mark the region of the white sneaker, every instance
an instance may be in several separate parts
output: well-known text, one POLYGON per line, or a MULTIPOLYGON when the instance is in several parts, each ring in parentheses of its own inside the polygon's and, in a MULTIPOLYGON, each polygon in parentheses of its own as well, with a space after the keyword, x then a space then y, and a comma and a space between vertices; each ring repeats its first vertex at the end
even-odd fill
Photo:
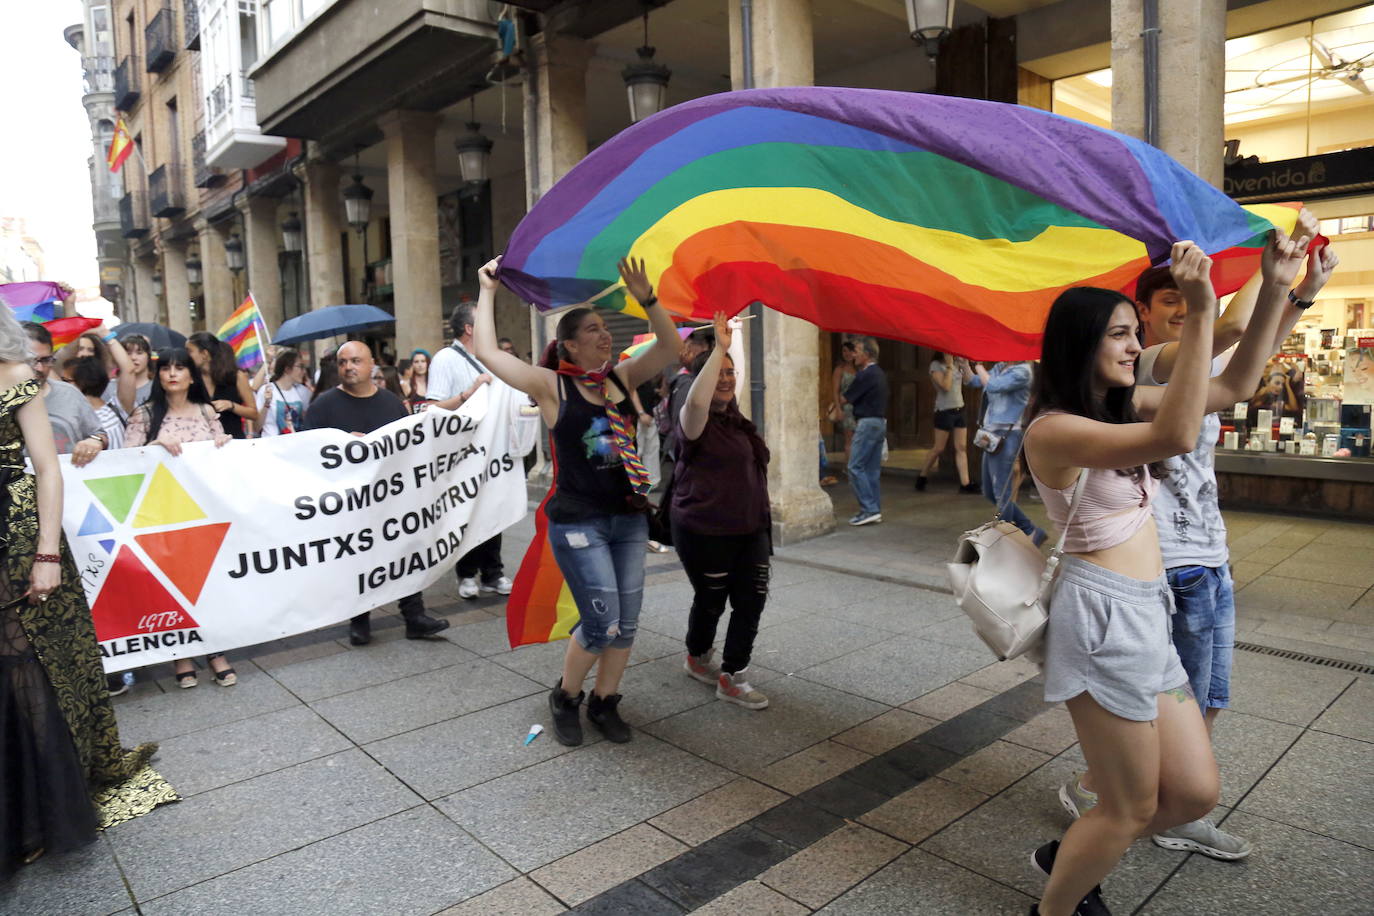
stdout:
POLYGON ((458 593, 461 598, 468 599, 473 599, 478 597, 480 593, 480 586, 478 578, 474 577, 460 579, 458 593))
POLYGON ((753 688, 748 682, 743 671, 737 672, 733 675, 722 671, 717 682, 716 697, 734 703, 748 709, 759 710, 767 707, 770 703, 767 697, 753 688))
POLYGON ((1154 843, 1162 848, 1180 851, 1195 852, 1223 861, 1235 861, 1247 857, 1252 851, 1251 844, 1247 841, 1223 831, 1206 820, 1197 820, 1161 832, 1152 837, 1154 843))
POLYGON ((710 685, 717 685, 720 675, 720 667, 711 660, 715 649, 710 649, 704 654, 700 656, 685 655, 684 668, 689 675, 697 680, 710 685))
POLYGON ((480 584, 480 593, 494 593, 500 595, 510 595, 512 588, 512 583, 510 579, 502 575, 493 585, 480 584))

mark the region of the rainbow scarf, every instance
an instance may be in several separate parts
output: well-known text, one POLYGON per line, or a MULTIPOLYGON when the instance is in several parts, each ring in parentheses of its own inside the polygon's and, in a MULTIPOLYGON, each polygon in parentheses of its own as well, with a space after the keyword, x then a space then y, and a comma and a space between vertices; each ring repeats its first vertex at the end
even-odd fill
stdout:
POLYGON ((1239 206, 1161 152, 1135 139, 1036 109, 978 100, 876 90, 802 87, 721 93, 678 105, 632 126, 595 150, 542 197, 512 234, 500 278, 514 293, 546 310, 589 301, 640 315, 617 279, 615 264, 624 255, 643 258, 661 303, 680 318, 709 319, 717 308, 734 314, 756 301, 827 329, 903 340, 987 361, 1038 358, 1041 331, 1051 303, 1066 287, 1088 285, 1129 290, 1142 269, 1167 259, 1173 241, 1190 238, 1214 256, 1213 281, 1221 295, 1234 291, 1255 271, 1265 235, 1273 225, 1291 231, 1297 205, 1239 206))
POLYGON ((219 339, 228 343, 234 349, 237 367, 246 371, 251 371, 264 362, 264 358, 259 328, 264 325, 251 291, 237 310, 233 312, 216 333, 219 339))
POLYGON ((651 485, 649 472, 639 457, 634 437, 634 432, 604 383, 611 374, 611 368, 609 362, 598 370, 586 370, 572 363, 561 361, 557 373, 573 379, 594 395, 602 398, 615 449, 630 480, 632 491, 637 494, 647 493, 651 485))

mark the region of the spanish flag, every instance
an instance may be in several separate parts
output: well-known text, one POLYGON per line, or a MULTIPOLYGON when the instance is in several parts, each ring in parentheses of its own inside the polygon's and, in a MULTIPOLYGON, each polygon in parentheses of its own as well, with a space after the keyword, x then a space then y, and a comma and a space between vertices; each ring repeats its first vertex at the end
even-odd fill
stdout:
POLYGON ((117 119, 109 148, 107 152, 107 164, 110 172, 117 172, 134 150, 134 143, 121 116, 117 119))

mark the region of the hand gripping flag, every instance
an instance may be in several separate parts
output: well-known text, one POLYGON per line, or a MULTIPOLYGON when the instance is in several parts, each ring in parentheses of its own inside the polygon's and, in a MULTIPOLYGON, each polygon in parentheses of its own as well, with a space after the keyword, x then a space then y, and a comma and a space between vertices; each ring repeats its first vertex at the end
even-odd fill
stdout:
POLYGON ((107 151, 107 165, 110 172, 118 172, 125 161, 135 149, 135 144, 128 131, 122 116, 117 118, 110 145, 107 151))
POLYGON ((1297 205, 1241 207, 1161 152, 1135 139, 1035 109, 978 100, 876 90, 802 87, 720 93, 672 107, 625 130, 590 154, 549 191, 518 225, 502 263, 501 281, 542 310, 589 302, 640 314, 619 284, 615 263, 626 255, 643 258, 660 301, 679 318, 709 319, 717 308, 733 315, 755 301, 826 328, 907 341, 982 360, 1036 358, 1048 307, 1065 287, 1087 285, 1129 290, 1142 269, 1167 259, 1173 241, 1190 238, 1214 257, 1213 281, 1221 295, 1236 290, 1257 268, 1264 237, 1272 226, 1292 231, 1297 205))
POLYGON ((252 371, 264 361, 264 356, 262 344, 265 339, 265 331, 262 327, 262 320, 251 291, 237 310, 233 312, 215 334, 219 339, 228 343, 234 349, 237 367, 246 371, 252 371))

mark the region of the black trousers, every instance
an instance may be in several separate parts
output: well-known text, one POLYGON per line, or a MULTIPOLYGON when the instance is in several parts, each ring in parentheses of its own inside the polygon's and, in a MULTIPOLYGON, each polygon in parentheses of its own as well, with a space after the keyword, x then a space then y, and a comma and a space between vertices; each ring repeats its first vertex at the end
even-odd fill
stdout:
POLYGON ((730 536, 705 535, 688 530, 673 522, 674 545, 694 590, 685 645, 689 654, 701 656, 713 646, 719 621, 728 601, 732 609, 728 625, 722 660, 722 671, 733 674, 748 667, 762 611, 766 603, 770 573, 771 534, 765 530, 750 535, 730 536))
MULTIPOLYGON (((398 602, 398 607, 404 619, 408 621, 425 613, 425 607, 422 594, 417 593, 401 598, 398 602)), ((351 618, 351 624, 370 625, 370 612, 365 612, 351 618)))
POLYGON ((489 540, 478 545, 462 557, 457 563, 456 572, 459 579, 470 578, 479 576, 483 585, 492 585, 503 576, 503 565, 501 556, 502 534, 497 534, 489 540))

